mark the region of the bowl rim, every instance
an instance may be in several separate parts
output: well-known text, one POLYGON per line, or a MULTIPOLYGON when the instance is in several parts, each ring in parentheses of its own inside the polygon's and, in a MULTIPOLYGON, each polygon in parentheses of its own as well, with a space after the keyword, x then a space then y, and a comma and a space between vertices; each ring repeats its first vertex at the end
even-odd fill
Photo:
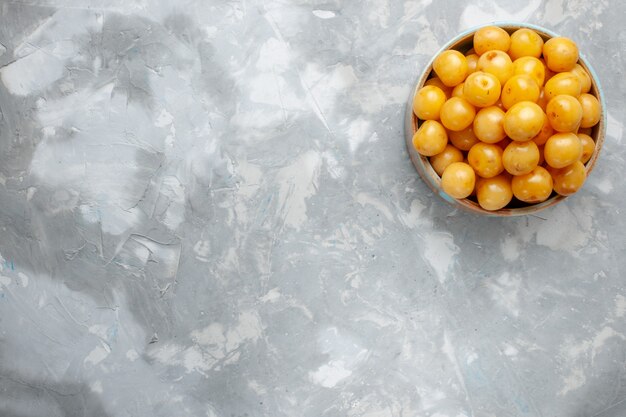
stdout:
MULTIPOLYGON (((562 36, 549 29, 531 23, 506 21, 494 21, 469 28, 464 30, 443 45, 429 60, 414 82, 412 91, 407 102, 405 113, 405 139, 410 158, 419 175, 434 193, 453 206, 474 213, 493 217, 520 216, 534 214, 562 202, 568 196, 554 195, 543 202, 515 208, 505 208, 493 211, 485 210, 472 200, 467 199, 456 199, 450 196, 441 189, 440 178, 429 163, 428 158, 417 153, 412 144, 412 138, 416 130, 415 118, 412 107, 414 96, 428 78, 432 71, 432 64, 438 55, 458 44, 481 28, 488 26, 497 26, 510 32, 523 28, 535 30, 543 39, 562 36)), ((579 49, 579 62, 590 74, 592 86, 601 105, 601 115, 599 123, 593 129, 592 136, 596 144, 593 155, 585 165, 587 176, 591 173, 599 156, 606 134, 607 114, 606 116, 605 96, 600 84, 598 75, 583 53, 579 49)))

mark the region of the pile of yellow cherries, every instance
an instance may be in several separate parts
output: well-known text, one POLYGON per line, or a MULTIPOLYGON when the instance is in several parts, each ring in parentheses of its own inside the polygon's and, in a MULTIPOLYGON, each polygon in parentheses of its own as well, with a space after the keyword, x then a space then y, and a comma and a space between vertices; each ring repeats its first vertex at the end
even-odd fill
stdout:
POLYGON ((487 26, 476 31, 473 38, 473 47, 465 54, 451 48, 439 54, 433 62, 433 76, 415 93, 413 110, 418 119, 418 129, 413 137, 413 145, 418 153, 429 158, 431 166, 441 178, 441 186, 444 192, 457 199, 473 197, 484 210, 494 211, 508 206, 515 199, 528 204, 536 204, 546 200, 555 192, 566 197, 581 189, 586 177, 585 163, 593 156, 596 144, 590 135, 592 129, 601 119, 601 108, 598 98, 591 93, 591 79, 589 74, 578 62, 578 47, 570 38, 554 37, 546 41, 532 29, 522 28, 510 34, 497 26, 487 26))

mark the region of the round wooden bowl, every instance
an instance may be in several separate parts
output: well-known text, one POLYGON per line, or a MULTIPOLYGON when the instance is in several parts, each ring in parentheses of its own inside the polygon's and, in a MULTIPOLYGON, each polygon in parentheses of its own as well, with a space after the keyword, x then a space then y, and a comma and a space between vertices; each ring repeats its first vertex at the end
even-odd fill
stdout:
MULTIPOLYGON (((412 142, 413 136, 419 126, 419 122, 412 109, 413 99, 416 93, 433 74, 432 65, 435 57, 445 50, 454 49, 464 53, 472 48, 473 35, 481 26, 463 32, 453 39, 434 55, 418 78, 414 89, 407 104, 405 122, 405 134, 406 146, 413 164, 421 177, 434 192, 454 207, 478 214, 492 216, 515 216, 533 214, 557 204, 567 198, 554 193, 545 201, 538 204, 529 204, 520 202, 515 199, 505 208, 495 211, 489 211, 482 208, 474 201, 468 198, 464 199, 455 199, 444 192, 441 187, 441 179, 431 166, 428 158, 421 155, 414 149, 412 142)), ((586 165, 587 176, 591 172, 596 163, 604 141, 606 125, 606 110, 604 95, 595 72, 581 52, 579 56, 579 64, 589 73, 591 80, 591 89, 589 93, 597 97, 601 106, 601 117, 599 123, 594 126, 590 135, 594 140, 596 145, 594 153, 586 165)), ((528 28, 537 32, 545 41, 558 35, 544 28, 524 23, 496 23, 488 25, 501 27, 509 33, 521 28, 528 28)))

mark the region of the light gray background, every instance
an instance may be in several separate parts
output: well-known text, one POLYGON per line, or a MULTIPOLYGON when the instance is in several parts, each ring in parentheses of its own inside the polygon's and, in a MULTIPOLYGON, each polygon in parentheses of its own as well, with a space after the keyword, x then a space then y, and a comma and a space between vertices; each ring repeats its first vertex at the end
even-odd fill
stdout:
POLYGON ((3 0, 0 4, 0 410, 2 417, 61 416, 237 416, 622 417, 626 415, 626 338, 624 140, 626 4, 618 1, 435 1, 424 0, 306 1, 3 0), (599 164, 581 192, 537 217, 493 220, 455 211, 433 195, 417 176, 404 147, 403 114, 413 80, 435 51, 461 30, 496 19, 533 22, 575 39, 597 70, 607 98, 608 133, 599 164))

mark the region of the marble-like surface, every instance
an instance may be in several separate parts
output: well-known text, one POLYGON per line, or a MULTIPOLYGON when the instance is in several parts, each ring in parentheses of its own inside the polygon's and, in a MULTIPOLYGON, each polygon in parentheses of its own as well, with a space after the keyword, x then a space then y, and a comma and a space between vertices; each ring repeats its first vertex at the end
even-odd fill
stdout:
POLYGON ((623 173, 626 169, 624 138, 626 3, 603 0, 498 1, 366 0, 361 1, 247 0, 13 0, 0 2, 0 415, 4 417, 59 416, 233 416, 626 417, 626 230, 623 173), (404 147, 403 114, 413 80, 434 52, 461 29, 504 18, 535 23, 574 38, 596 68, 607 96, 608 134, 600 162, 581 192, 538 216, 508 219, 481 218, 455 211, 433 195, 417 176, 404 147))

